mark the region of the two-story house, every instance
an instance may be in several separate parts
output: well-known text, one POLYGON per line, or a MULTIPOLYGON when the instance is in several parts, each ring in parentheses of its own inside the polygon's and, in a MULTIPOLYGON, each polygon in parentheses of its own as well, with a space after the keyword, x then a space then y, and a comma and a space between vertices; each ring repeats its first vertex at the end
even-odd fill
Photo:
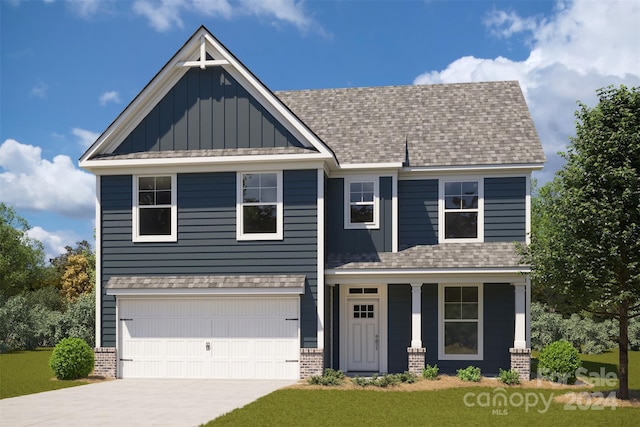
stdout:
POLYGON ((207 378, 304 378, 330 367, 356 373, 419 371, 427 364, 437 364, 444 373, 473 364, 489 375, 514 366, 524 378, 529 375, 529 267, 521 263, 513 242, 527 242, 530 226, 530 175, 546 161, 518 82, 497 82, 272 92, 204 27, 199 28, 79 160, 82 167, 96 174, 97 301, 96 372, 117 377, 207 378))

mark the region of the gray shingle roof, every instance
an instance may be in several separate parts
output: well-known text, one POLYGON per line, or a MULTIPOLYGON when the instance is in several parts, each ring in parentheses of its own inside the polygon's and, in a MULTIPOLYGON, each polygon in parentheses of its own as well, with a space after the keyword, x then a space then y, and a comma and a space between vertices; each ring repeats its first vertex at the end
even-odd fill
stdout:
POLYGON ((312 154, 317 153, 317 150, 298 147, 268 147, 266 148, 249 148, 227 149, 217 149, 162 151, 151 151, 121 154, 109 154, 96 156, 96 159, 114 160, 133 159, 150 159, 173 158, 204 157, 244 156, 255 155, 272 155, 295 154, 312 154))
POLYGON ((545 157, 527 106, 518 83, 512 81, 454 84, 397 86, 274 92, 293 112, 335 152, 340 163, 358 163, 405 162, 405 140, 407 141, 409 166, 437 166, 542 163, 545 157))
POLYGON ((467 269, 500 268, 528 268, 521 260, 515 249, 515 244, 511 242, 494 242, 492 243, 447 243, 436 245, 427 245, 415 246, 396 253, 338 254, 327 254, 326 269, 345 270, 372 269, 467 269))
POLYGON ((105 288, 108 289, 194 289, 217 288, 304 288, 306 275, 240 275, 238 276, 116 276, 110 277, 105 288))

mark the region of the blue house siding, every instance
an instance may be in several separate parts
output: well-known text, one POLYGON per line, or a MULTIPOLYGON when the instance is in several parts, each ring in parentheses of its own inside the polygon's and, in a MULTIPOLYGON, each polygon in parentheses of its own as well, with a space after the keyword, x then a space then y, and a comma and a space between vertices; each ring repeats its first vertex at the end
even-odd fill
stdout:
POLYGON ((398 197, 399 215, 398 228, 399 248, 404 249, 418 245, 433 245, 438 243, 438 180, 431 179, 427 180, 398 180, 398 197))
MULTIPOLYGON (((133 243, 131 239, 131 176, 106 176, 102 178, 102 281, 104 285, 112 275, 222 275, 245 274, 306 274, 305 293, 301 298, 301 346, 316 347, 317 299, 317 239, 316 170, 283 171, 284 237, 283 241, 236 241, 236 173, 199 173, 178 175, 178 241, 174 243, 133 243)), ((103 297, 103 346, 115 346, 115 305, 112 297, 103 297)))
POLYGON ((513 344, 515 317, 514 311, 515 295, 513 286, 509 284, 495 284, 485 283, 483 287, 484 313, 484 326, 483 361, 473 360, 469 361, 461 360, 438 360, 438 285, 422 285, 422 325, 423 345, 427 348, 426 363, 432 365, 437 364, 441 373, 455 374, 457 369, 464 368, 470 365, 479 367, 484 374, 498 374, 499 368, 510 369, 510 358, 509 349, 513 344))
POLYGON ((411 341, 411 285, 405 284, 399 285, 393 284, 388 286, 388 373, 401 373, 408 370, 408 362, 407 347, 410 347, 411 341))
POLYGON ((485 178, 484 183, 484 201, 485 211, 484 226, 485 242, 511 241, 525 241, 526 235, 526 177, 509 177, 507 178, 485 178))
POLYGON ((224 70, 218 66, 204 70, 191 68, 126 138, 114 152, 120 154, 154 151, 277 147, 302 146, 269 112, 224 70))
POLYGON ((327 234, 326 245, 328 253, 363 253, 386 252, 392 251, 392 177, 381 177, 379 181, 379 189, 380 229, 344 229, 344 179, 340 178, 329 179, 327 183, 327 205, 326 226, 327 234))

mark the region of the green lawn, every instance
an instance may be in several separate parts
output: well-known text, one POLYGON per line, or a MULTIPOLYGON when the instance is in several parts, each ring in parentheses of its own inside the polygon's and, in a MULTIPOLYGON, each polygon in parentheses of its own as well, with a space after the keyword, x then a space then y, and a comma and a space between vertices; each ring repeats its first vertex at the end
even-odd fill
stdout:
POLYGON ((64 381, 56 380, 48 362, 53 349, 49 348, 43 348, 32 351, 15 352, 6 354, 0 354, 0 399, 30 394, 86 384, 86 381, 64 381))
MULTIPOLYGON (((640 411, 636 408, 611 408, 588 404, 596 402, 580 397, 573 402, 555 403, 551 398, 566 393, 568 389, 529 389, 504 387, 504 392, 496 387, 501 386, 497 382, 495 388, 475 387, 428 391, 395 391, 316 389, 283 389, 270 394, 242 408, 209 422, 206 426, 246 425, 257 426, 338 426, 365 425, 369 426, 414 425, 488 425, 495 426, 510 425, 564 425, 568 426, 615 425, 635 425, 640 411), (506 398, 507 405, 498 405, 500 397, 506 398)), ((603 366, 606 372, 617 372, 617 350, 598 355, 581 355, 585 368, 592 372, 599 372, 603 366)), ((630 352, 630 389, 640 390, 640 352, 630 352)), ((590 391, 601 391, 606 398, 612 387, 596 387, 590 391)))

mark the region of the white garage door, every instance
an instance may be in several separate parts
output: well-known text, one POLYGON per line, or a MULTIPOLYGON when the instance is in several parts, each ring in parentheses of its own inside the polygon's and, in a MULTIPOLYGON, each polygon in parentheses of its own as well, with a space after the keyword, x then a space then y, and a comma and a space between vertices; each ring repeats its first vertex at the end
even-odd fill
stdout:
POLYGON ((154 298, 125 298, 119 297, 118 308, 120 345, 119 350, 119 371, 122 378, 203 378, 226 379, 299 379, 299 339, 298 335, 299 297, 280 297, 154 298))

